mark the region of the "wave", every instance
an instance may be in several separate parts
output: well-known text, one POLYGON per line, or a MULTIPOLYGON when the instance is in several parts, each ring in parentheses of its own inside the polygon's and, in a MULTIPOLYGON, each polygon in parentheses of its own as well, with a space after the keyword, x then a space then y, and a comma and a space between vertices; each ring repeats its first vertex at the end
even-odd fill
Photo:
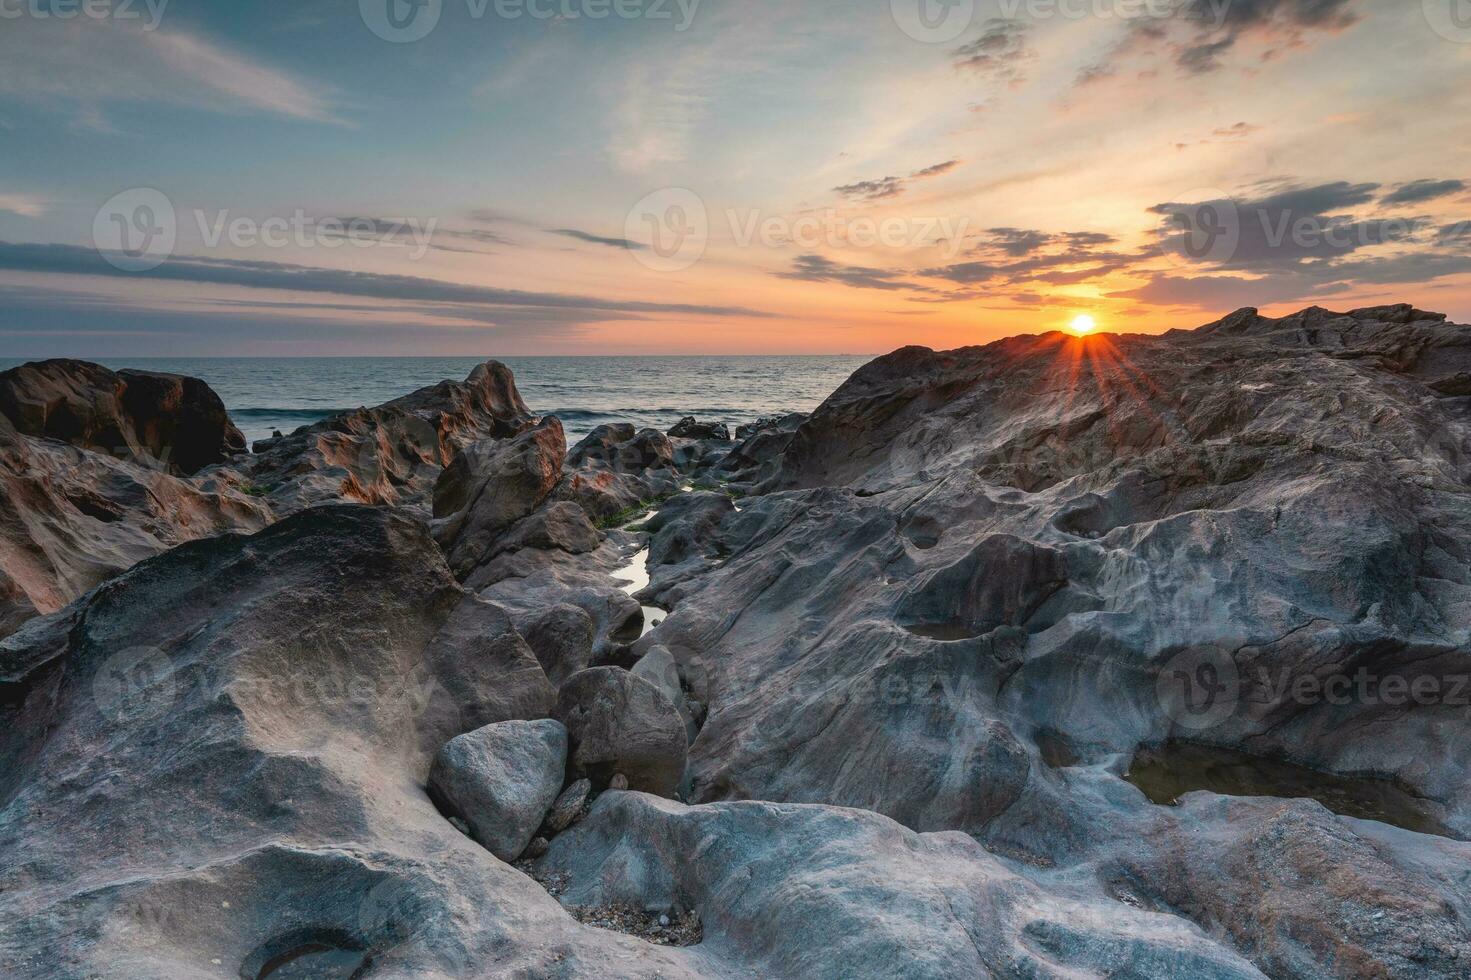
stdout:
POLYGON ((302 408, 244 408, 230 410, 230 415, 234 418, 279 419, 293 419, 318 420, 346 412, 353 409, 331 408, 314 409, 302 408))

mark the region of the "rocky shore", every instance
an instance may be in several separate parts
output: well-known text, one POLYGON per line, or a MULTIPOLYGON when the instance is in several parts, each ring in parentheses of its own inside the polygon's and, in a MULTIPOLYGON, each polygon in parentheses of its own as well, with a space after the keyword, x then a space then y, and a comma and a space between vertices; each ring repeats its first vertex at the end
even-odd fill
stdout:
POLYGON ((50 360, 0 373, 0 976, 21 978, 560 977, 1191 977, 1466 977, 1471 971, 1471 751, 1471 328, 1407 306, 1265 318, 1252 309, 1165 336, 1043 334, 947 352, 908 347, 867 364, 814 411, 728 431, 718 420, 684 419, 668 433, 609 424, 569 448, 559 421, 528 408, 503 364, 263 442, 249 452, 217 396, 198 380, 50 360))

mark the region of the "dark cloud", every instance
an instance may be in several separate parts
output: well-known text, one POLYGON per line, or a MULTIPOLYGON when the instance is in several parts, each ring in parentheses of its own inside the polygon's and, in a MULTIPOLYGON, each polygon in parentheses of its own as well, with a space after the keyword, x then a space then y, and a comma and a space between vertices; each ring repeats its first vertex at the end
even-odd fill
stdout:
POLYGON ((1176 62, 1188 73, 1199 74, 1215 71, 1221 67, 1221 58, 1246 37, 1259 41, 1268 57, 1280 49, 1302 45, 1308 32, 1334 32, 1348 28, 1360 19, 1354 8, 1362 5, 1360 0, 1185 0, 1180 20, 1194 29, 1192 35, 1177 51, 1176 62))
POLYGON ((1030 254, 1053 240, 1053 236, 1039 231, 1006 227, 999 227, 987 230, 994 240, 993 244, 996 249, 1010 256, 1020 257, 1030 254))
POLYGON ((952 159, 915 171, 910 175, 911 179, 920 179, 938 176, 949 172, 959 166, 961 161, 957 159, 952 159))
POLYGON ((1222 139, 1240 139, 1259 131, 1261 127, 1242 121, 1227 127, 1216 128, 1212 132, 1212 136, 1222 139))
POLYGON ((1459 193, 1467 190, 1467 185, 1463 180, 1451 179, 1440 180, 1422 179, 1400 185, 1393 191, 1382 198, 1381 203, 1387 205, 1400 205, 1424 202, 1459 193))
POLYGON ((833 188, 835 192, 846 197, 870 200, 877 200, 895 197, 904 191, 904 178, 889 176, 875 180, 866 180, 833 188))
POLYGON ((589 243, 631 250, 646 250, 648 246, 622 238, 599 236, 576 229, 564 228, 562 229, 547 229, 550 233, 572 238, 589 243))
POLYGON ((925 270, 922 274, 965 285, 996 281, 1014 284, 1068 285, 1086 281, 1133 264, 1156 253, 1126 253, 1102 248, 1117 241, 1112 235, 1089 231, 1053 233, 1010 227, 991 228, 972 250, 973 260, 925 270))
POLYGON ((804 254, 794 259, 792 270, 774 273, 778 277, 784 279, 817 282, 837 283, 853 287, 885 290, 916 289, 922 290, 926 288, 903 280, 900 272, 873 268, 838 264, 816 254, 804 254))
POLYGON ((337 295, 420 303, 460 304, 466 307, 506 307, 575 310, 591 321, 606 313, 676 313, 713 316, 769 316, 762 312, 741 307, 674 304, 618 300, 460 284, 419 277, 349 271, 283 263, 190 256, 172 258, 152 270, 125 273, 111 265, 96 250, 75 246, 0 242, 0 269, 34 273, 55 273, 113 278, 158 280, 337 295))
POLYGON ((950 172, 963 162, 957 159, 952 159, 913 171, 906 177, 888 176, 875 180, 866 180, 833 188, 835 192, 846 197, 867 200, 879 200, 896 197, 904 192, 908 184, 913 181, 932 178, 950 172))
POLYGON ((1149 210, 1165 219, 1160 230, 1162 247, 1189 260, 1232 268, 1265 271, 1340 258, 1364 248, 1413 240, 1425 230, 1421 219, 1356 219, 1349 211, 1373 200, 1379 184, 1342 182, 1291 187, 1257 198, 1226 199, 1187 203, 1166 202, 1149 210))
POLYGON ((316 220, 316 229, 325 239, 347 241, 375 241, 381 244, 406 247, 415 246, 427 235, 430 249, 455 253, 485 254, 485 249, 448 244, 445 239, 482 245, 511 245, 511 241, 499 234, 488 230, 445 228, 439 226, 437 219, 416 217, 335 216, 316 220))
POLYGON ((1014 87, 1025 81, 1027 65, 1035 58, 1035 53, 1026 45, 1031 27, 1028 22, 1016 19, 996 18, 984 22, 980 36, 951 52, 957 67, 1004 86, 1014 87))
POLYGON ((1343 284, 1306 284, 1295 275, 1254 278, 1226 276, 1178 276, 1158 274, 1150 277, 1146 284, 1137 288, 1107 293, 1110 299, 1133 299, 1157 306, 1182 307, 1215 310, 1237 309, 1246 306, 1260 306, 1299 300, 1315 291, 1326 293, 1343 290, 1343 284))
POLYGON ((1464 220, 1459 222, 1442 226, 1437 233, 1437 243, 1441 245, 1452 246, 1458 245, 1471 246, 1471 220, 1464 220))
POLYGON ((1133 18, 1109 52, 1097 63, 1083 69, 1074 84, 1085 85, 1120 74, 1122 64, 1137 57, 1170 56, 1184 74, 1203 75, 1223 68, 1226 57, 1247 41, 1255 42, 1260 59, 1269 59, 1286 50, 1306 47, 1312 34, 1334 33, 1347 29, 1360 21, 1358 10, 1368 0, 1175 0, 1166 16, 1133 18))

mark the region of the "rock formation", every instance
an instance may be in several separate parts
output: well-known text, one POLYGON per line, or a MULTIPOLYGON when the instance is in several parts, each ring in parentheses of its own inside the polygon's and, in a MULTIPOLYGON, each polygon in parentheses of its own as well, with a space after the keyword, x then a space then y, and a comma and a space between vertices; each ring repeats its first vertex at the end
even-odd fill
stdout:
POLYGON ((1265 318, 1253 310, 1165 336, 1028 336, 946 353, 908 347, 866 365, 815 411, 738 431, 738 442, 605 425, 567 452, 556 423, 530 415, 502 366, 273 440, 262 455, 173 475, 93 451, 111 411, 100 395, 69 393, 71 445, 0 419, 3 567, 0 654, 0 975, 261 978, 287 962, 308 975, 464 977, 1465 977, 1471 953, 1471 531, 1471 329, 1407 306, 1265 318))

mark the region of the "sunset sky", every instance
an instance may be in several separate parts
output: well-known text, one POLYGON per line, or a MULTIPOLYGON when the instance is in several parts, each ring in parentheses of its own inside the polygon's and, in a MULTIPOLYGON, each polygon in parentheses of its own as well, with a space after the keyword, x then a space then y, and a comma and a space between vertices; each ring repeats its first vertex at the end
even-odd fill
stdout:
POLYGON ((0 356, 373 354, 878 353, 906 344, 951 347, 1062 327, 1086 313, 1104 330, 1149 332, 1201 324, 1246 304, 1276 313, 1316 304, 1339 309, 1400 300, 1471 320, 1471 2, 1454 0, 956 0, 524 0, 310 0, 272 4, 153 0, 62 19, 67 0, 0 0, 0 356), (1216 235, 1183 249, 1179 221, 1208 222, 1216 235))

